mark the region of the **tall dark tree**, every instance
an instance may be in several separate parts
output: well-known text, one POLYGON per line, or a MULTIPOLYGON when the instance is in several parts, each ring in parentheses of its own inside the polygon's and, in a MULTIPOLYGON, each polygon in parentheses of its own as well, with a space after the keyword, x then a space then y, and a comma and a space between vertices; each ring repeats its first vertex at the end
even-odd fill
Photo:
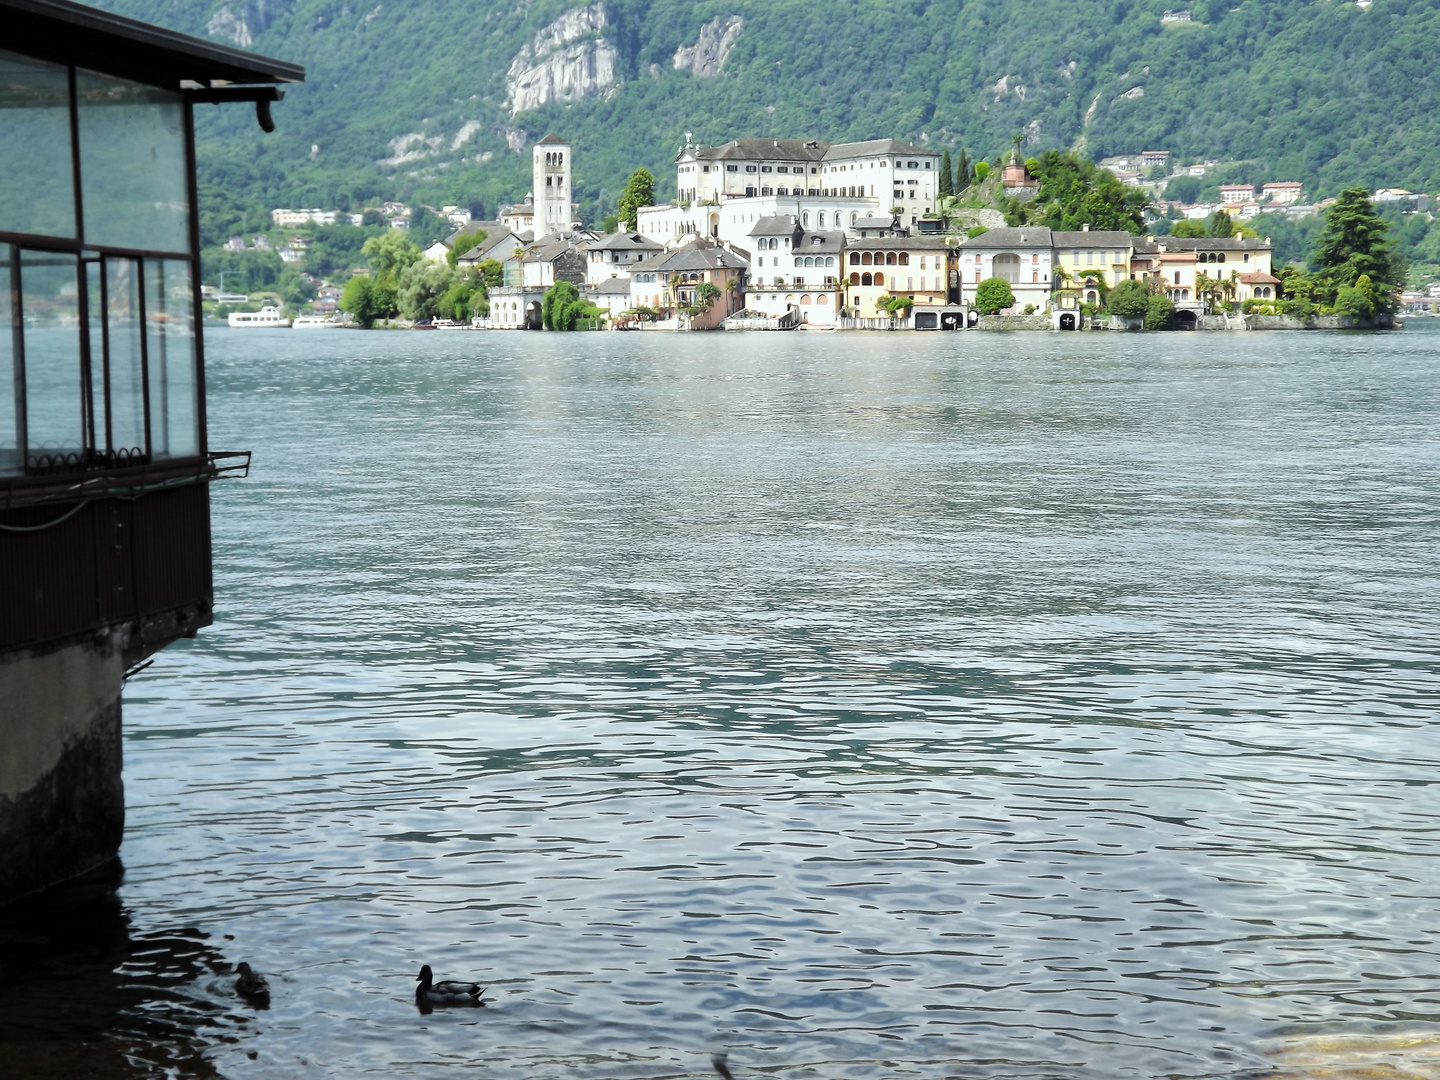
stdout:
POLYGON ((654 205, 655 177, 646 169, 642 167, 635 170, 628 179, 618 203, 618 214, 622 227, 633 231, 637 226, 637 212, 639 208, 654 205))
POLYGON ((940 174, 938 182, 938 194, 942 199, 954 195, 954 189, 952 163, 950 153, 948 149, 942 152, 940 167, 940 174))
POLYGON ((970 186, 972 179, 972 164, 966 151, 962 148, 956 169, 955 188, 957 192, 962 191, 970 186))
POLYGON ((1236 236, 1236 227, 1228 212, 1222 209, 1217 209, 1210 215, 1207 225, 1207 230, 1210 236, 1216 238, 1228 238, 1236 236))
POLYGON ((1376 297, 1376 307, 1393 312, 1395 304, 1394 294, 1404 282, 1406 274, 1405 262, 1394 250, 1387 236, 1389 224, 1375 213, 1367 188, 1356 187, 1344 190, 1333 205, 1325 211, 1323 229, 1315 242, 1314 261, 1328 298, 1335 295, 1341 287, 1354 287, 1362 276, 1367 277, 1376 297))

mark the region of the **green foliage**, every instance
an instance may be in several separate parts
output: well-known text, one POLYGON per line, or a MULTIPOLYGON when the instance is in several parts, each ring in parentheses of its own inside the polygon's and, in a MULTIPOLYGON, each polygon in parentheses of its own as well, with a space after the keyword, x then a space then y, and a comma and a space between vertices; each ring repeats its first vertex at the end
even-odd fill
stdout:
POLYGON ((969 187, 973 179, 973 168, 966 150, 962 149, 956 167, 954 188, 957 194, 969 187))
POLYGON ((988 162, 981 160, 976 163, 975 168, 975 176, 976 182, 984 183, 990 172, 990 166, 988 162))
POLYGON ((1174 223, 1170 231, 1170 235, 1180 238, 1204 238, 1208 234, 1205 224, 1199 220, 1185 219, 1174 223))
POLYGON ((484 286, 487 292, 503 284, 503 264, 497 259, 488 259, 481 262, 478 267, 482 277, 484 286))
POLYGON ((351 270, 365 265, 366 260, 362 252, 365 241, 374 236, 380 235, 383 228, 337 225, 313 229, 311 236, 311 243, 306 253, 305 266, 310 273, 321 278, 329 278, 346 274, 351 270))
POLYGON ((1175 201, 1188 205, 1192 205, 1199 201, 1201 178, 1185 175, 1175 177, 1166 184, 1164 191, 1164 198, 1170 201, 1175 201))
POLYGON ((708 310, 722 295, 720 288, 710 282, 700 282, 694 289, 695 304, 702 310, 708 310))
MULTIPOLYGON (((740 136, 929 139, 937 149, 965 141, 986 158, 1009 146, 1014 131, 1038 121, 1042 149, 1072 146, 1081 136, 1094 157, 1161 144, 1181 158, 1247 161, 1256 179, 1298 178, 1318 197, 1352 183, 1435 191, 1440 183, 1440 126, 1432 43, 1440 38, 1440 7, 1431 0, 1378 0, 1367 12, 1350 4, 1203 0, 1192 24, 1160 26, 1158 7, 1125 0, 1032 0, 1023 9, 981 0, 944 0, 903 10, 874 0, 851 0, 842 13, 796 0, 741 5, 747 23, 718 80, 697 78, 669 63, 679 45, 694 45, 700 25, 726 10, 688 0, 606 0, 606 39, 616 47, 616 82, 608 92, 509 116, 504 75, 520 50, 576 0, 499 8, 479 0, 455 0, 446 6, 338 5, 328 0, 248 1, 230 8, 244 21, 255 51, 305 64, 308 74, 274 110, 278 131, 264 136, 244 106, 197 109, 205 246, 222 241, 224 228, 260 229, 272 206, 372 207, 385 198, 435 205, 515 201, 531 186, 529 146, 513 153, 506 132, 533 139, 554 128, 576 144, 576 204, 604 211, 637 164, 661 177, 658 196, 668 192, 674 151, 688 127, 705 143, 740 136), (397 154, 390 143, 413 133, 422 137, 397 154), (1009 91, 994 91, 1000 74, 1008 76, 1009 91), (1123 93, 1143 85, 1143 99, 1123 93)), ((103 7, 205 37, 219 0, 97 0, 103 7)))
POLYGON ((893 318, 903 319, 908 317, 914 305, 913 298, 905 296, 894 296, 883 294, 876 299, 876 309, 885 311, 893 318))
POLYGON ((1348 315, 1369 304, 1371 311, 1395 311, 1397 304, 1396 289, 1404 283, 1407 268, 1386 237, 1390 224, 1375 214, 1368 192, 1363 188, 1350 188, 1342 192, 1336 203, 1325 212, 1323 228, 1316 241, 1314 257, 1318 277, 1325 291, 1333 290, 1334 304, 1338 312, 1345 304, 1348 315))
POLYGON ((606 234, 612 234, 618 231, 619 225, 619 217, 617 213, 612 212, 605 215, 602 228, 602 232, 606 234))
POLYGON ((542 323, 546 330, 569 331, 575 330, 578 322, 605 317, 605 313, 580 296, 575 286, 562 280, 547 290, 542 301, 542 323))
POLYGON ((451 248, 447 254, 447 261, 451 268, 457 267, 459 258, 484 241, 488 237, 487 231, 479 227, 466 231, 456 236, 451 248))
POLYGON ((366 240, 361 248, 362 254, 368 258, 373 277, 377 285, 393 293, 398 289, 399 277, 404 270, 422 258, 421 250, 406 238, 400 230, 387 229, 382 233, 366 240))
POLYGON ((1227 211, 1218 208, 1210 216, 1207 222, 1207 231, 1209 236, 1215 238, 1230 238, 1236 236, 1236 227, 1233 220, 1227 211))
POLYGON ((1175 305, 1169 298, 1162 294, 1149 295, 1144 315, 1144 329, 1149 330, 1162 330, 1169 329, 1175 312, 1175 305))
POLYGON ((221 272, 225 274, 225 292, 250 292, 276 288, 287 266, 275 252, 254 250, 236 251, 215 248, 204 251, 202 259, 202 281, 219 284, 221 272))
POLYGON ((938 178, 938 194, 941 199, 952 196, 954 192, 953 167, 950 153, 948 149, 942 152, 940 167, 940 174, 938 178))
POLYGON ((413 322, 437 317, 439 300, 448 294, 457 272, 446 264, 421 260, 410 264, 400 271, 397 284, 397 298, 400 314, 413 322))
POLYGON ((368 276, 359 275, 351 278, 346 285, 338 305, 340 309, 352 315, 362 328, 369 329, 377 319, 390 316, 393 306, 393 299, 378 288, 368 276))
POLYGON ((992 277, 981 282, 977 287, 974 307, 982 314, 993 315, 1014 305, 1015 299, 1010 284, 1002 278, 992 277))
POLYGON ((1112 314, 1130 318, 1147 316, 1151 297, 1144 283, 1133 279, 1127 279, 1119 282, 1110 290, 1106 302, 1107 308, 1112 314))
POLYGON ((648 169, 641 167, 632 172, 621 195, 618 205, 618 215, 621 223, 629 230, 636 229, 638 208, 654 205, 655 179, 648 169))
POLYGON ((449 287, 436 301, 435 310, 440 317, 466 323, 471 317, 488 314, 489 303, 482 273, 474 268, 461 268, 456 271, 449 287))
POLYGON ((1042 224, 1053 229, 1078 230, 1085 224, 1096 230, 1117 230, 1140 234, 1145 232, 1144 211, 1151 201, 1143 190, 1121 184, 1108 170, 1099 169, 1094 163, 1069 152, 1047 151, 1035 162, 1034 174, 1040 179, 1039 193, 1033 202, 1024 207, 1024 216, 1033 224, 1042 224))
POLYGON ((972 239, 982 235, 990 230, 984 226, 977 225, 970 228, 967 232, 967 239, 972 239))

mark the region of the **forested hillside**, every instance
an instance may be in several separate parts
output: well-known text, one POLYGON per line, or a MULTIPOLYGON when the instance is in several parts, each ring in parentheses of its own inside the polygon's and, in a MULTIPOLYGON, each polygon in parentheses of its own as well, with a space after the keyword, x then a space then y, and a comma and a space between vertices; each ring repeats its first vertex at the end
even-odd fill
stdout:
POLYGON ((1439 0, 1377 0, 1367 9, 1333 0, 1195 0, 1190 23, 1161 23, 1173 0, 702 0, 410 0, 102 0, 122 13, 304 64, 310 77, 274 109, 279 131, 264 137, 243 106, 200 110, 207 240, 250 223, 268 205, 359 207, 387 196, 434 204, 480 202, 486 212, 528 190, 529 142, 554 129, 576 146, 576 198, 588 220, 611 208, 631 168, 646 164, 665 185, 674 182, 670 162, 688 130, 701 142, 747 135, 852 139, 894 136, 993 158, 1023 131, 1033 151, 1078 146, 1091 156, 1162 147, 1184 157, 1247 161, 1255 179, 1299 179, 1320 196, 1354 183, 1435 191, 1440 178, 1439 0))

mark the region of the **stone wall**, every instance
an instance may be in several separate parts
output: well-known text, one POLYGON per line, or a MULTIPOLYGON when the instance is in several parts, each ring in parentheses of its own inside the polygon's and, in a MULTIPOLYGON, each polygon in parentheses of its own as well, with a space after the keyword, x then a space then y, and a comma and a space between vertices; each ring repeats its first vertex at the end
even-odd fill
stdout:
POLYGON ((980 315, 976 328, 983 330, 1048 330, 1052 328, 1052 320, 1050 314, 1037 313, 1030 315, 980 315))
POLYGON ((117 855, 122 838, 125 812, 121 771, 121 685, 124 665, 118 641, 108 637, 44 650, 17 651, 0 660, 0 844, 0 904, 95 868, 117 855))

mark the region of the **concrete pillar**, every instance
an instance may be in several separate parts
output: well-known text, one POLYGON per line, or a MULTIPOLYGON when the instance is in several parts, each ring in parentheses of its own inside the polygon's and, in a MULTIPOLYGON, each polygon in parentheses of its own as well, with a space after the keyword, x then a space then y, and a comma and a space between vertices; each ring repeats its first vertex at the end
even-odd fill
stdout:
POLYGON ((117 641, 109 637, 45 649, 21 650, 0 657, 0 904, 97 867, 118 854, 124 828, 121 729, 122 652, 117 641))

